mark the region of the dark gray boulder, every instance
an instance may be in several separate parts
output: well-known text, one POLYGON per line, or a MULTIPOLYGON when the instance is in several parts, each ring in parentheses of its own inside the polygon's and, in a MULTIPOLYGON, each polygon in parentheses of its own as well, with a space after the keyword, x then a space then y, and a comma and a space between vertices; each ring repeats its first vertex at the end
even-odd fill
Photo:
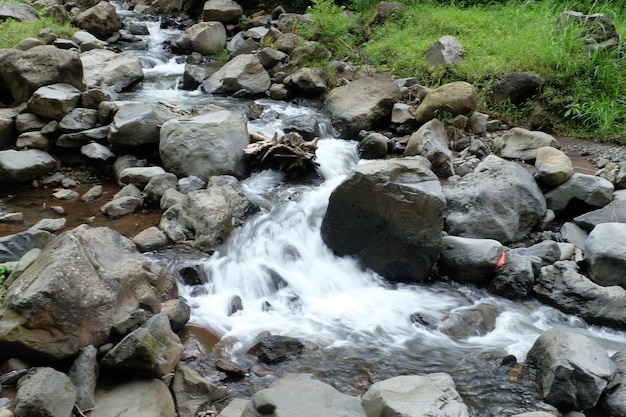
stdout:
POLYGON ((276 364, 287 360, 301 353, 304 349, 304 344, 297 339, 291 337, 276 335, 271 335, 262 338, 258 343, 254 345, 251 349, 261 362, 268 364, 276 364))
POLYGON ((96 408, 90 413, 90 417, 116 417, 123 416, 144 417, 177 417, 174 400, 166 384, 160 380, 155 378, 133 380, 129 382, 111 385, 100 384, 96 391, 96 408))
POLYGON ((496 103, 502 103, 508 100, 512 104, 518 106, 522 104, 533 97, 538 93, 543 81, 539 76, 533 74, 515 72, 506 74, 499 79, 493 82, 489 87, 491 100, 496 103))
POLYGON ((160 139, 160 128, 166 121, 179 117, 175 114, 170 112, 159 106, 145 103, 135 102, 122 102, 117 105, 108 136, 108 140, 111 146, 116 147, 127 147, 138 146, 148 144, 158 144, 160 139))
POLYGON ((612 183, 605 179, 597 176, 578 173, 574 173, 568 180, 555 188, 545 193, 545 197, 548 207, 556 213, 560 213, 576 205, 588 208, 598 208, 607 205, 613 198, 614 187, 612 183))
POLYGON ((484 283, 489 281, 493 275, 497 263, 504 249, 501 243, 492 239, 477 239, 454 236, 444 236, 442 239, 442 249, 440 258, 437 264, 441 273, 445 275, 450 279, 458 282, 469 283, 484 283))
POLYGON ((76 405, 82 410, 92 410, 95 406, 95 391, 99 374, 99 365, 97 355, 98 351, 96 347, 89 345, 82 349, 73 363, 68 376, 76 388, 77 395, 76 398, 76 405))
POLYGON ((0 263, 15 261, 18 261, 24 255, 33 249, 42 249, 55 237, 52 233, 42 230, 28 230, 16 234, 0 237, 0 263))
POLYGON ((570 329, 558 327, 544 331, 535 342, 528 354, 527 361, 537 372, 537 381, 542 399, 546 402, 564 410, 586 410, 595 406, 608 383, 616 371, 616 366, 610 359, 605 349, 600 346, 593 340, 570 329))
POLYGON ((16 404, 14 413, 15 417, 70 417, 72 414, 76 397, 76 389, 68 376, 63 373, 47 367, 38 367, 30 370, 28 374, 20 379, 17 386, 18 390, 16 398, 16 404))
POLYGON ((603 410, 604 410, 612 416, 619 417, 626 416, 626 351, 620 350, 612 355, 611 359, 616 365, 617 370, 613 378, 610 382, 601 399, 600 404, 603 410))
POLYGON ((626 251, 626 223, 616 223, 602 223, 597 225, 590 233, 585 243, 585 259, 591 278, 597 283, 604 286, 618 285, 622 287, 626 288, 626 251))
POLYGON ((327 211, 323 220, 321 231, 324 242, 340 256, 354 256, 365 266, 394 281, 407 281, 418 282, 427 278, 440 253, 445 201, 438 179, 430 169, 430 164, 423 157, 407 157, 399 159, 373 161, 358 166, 331 194, 327 211))
POLYGON ((94 6, 78 14, 74 19, 75 25, 99 38, 97 39, 105 40, 123 27, 123 25, 113 5, 107 1, 102 0, 94 6))
POLYGON ((533 261, 536 261, 537 268, 541 268, 541 259, 528 254, 526 249, 512 250, 506 251, 504 264, 496 270, 489 286, 490 291, 496 294, 512 299, 520 299, 528 297, 531 293, 533 286, 535 276, 537 272, 533 261))
POLYGON ((612 201, 602 208, 585 213, 578 216, 573 219, 576 225, 587 231, 591 231, 598 225, 602 223, 618 222, 619 223, 626 223, 626 190, 618 190, 614 192, 612 201))
POLYGON ((480 304, 457 308, 453 310, 443 318, 437 327, 438 330, 456 339, 466 339, 475 336, 482 336, 490 332, 495 329, 496 320, 499 314, 498 308, 490 304, 482 303, 480 304))
POLYGON ((203 377, 196 371, 184 363, 180 362, 177 366, 175 371, 171 389, 177 406, 178 417, 196 417, 198 413, 207 409, 212 402, 222 398, 223 391, 203 377))

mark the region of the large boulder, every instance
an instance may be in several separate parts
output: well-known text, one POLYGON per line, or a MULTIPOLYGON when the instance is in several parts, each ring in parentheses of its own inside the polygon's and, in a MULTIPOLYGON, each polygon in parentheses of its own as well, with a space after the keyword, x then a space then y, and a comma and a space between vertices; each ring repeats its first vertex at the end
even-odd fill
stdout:
POLYGON ((611 359, 616 365, 617 371, 600 401, 601 406, 609 415, 620 417, 626 416, 626 351, 620 350, 612 355, 611 359))
POLYGON ((447 202, 446 209, 446 230, 452 235, 476 238, 496 239, 502 243, 518 241, 528 234, 542 219, 546 211, 546 203, 542 193, 531 174, 518 164, 501 159, 494 155, 490 155, 471 173, 454 182, 449 182, 444 185, 444 194, 447 202))
POLYGON ((204 81, 202 85, 203 89, 209 93, 223 94, 254 95, 258 95, 266 92, 269 88, 271 84, 271 80, 269 74, 261 64, 258 58, 252 54, 243 54, 236 57, 227 63, 220 69, 210 76, 208 80, 204 81))
POLYGON ((204 3, 202 14, 202 20, 206 22, 211 21, 215 21, 225 23, 229 23, 237 20, 243 13, 243 9, 239 4, 232 0, 209 0, 204 3))
POLYGON ((531 131, 521 128, 516 127, 507 132, 502 136, 495 139, 493 145, 495 150, 499 152, 500 156, 504 158, 528 160, 534 160, 537 156, 537 149, 548 146, 555 147, 555 148, 560 146, 554 137, 546 133, 538 131, 531 131))
POLYGON ((443 373, 434 373, 422 376, 412 375, 399 376, 373 384, 361 399, 362 405, 368 417, 396 416, 411 417, 431 416, 436 417, 470 417, 469 410, 456 390, 455 384, 450 375, 443 373))
POLYGON ((343 394, 328 384, 312 379, 310 374, 290 374, 273 383, 270 387, 254 394, 241 414, 241 417, 259 417, 271 414, 278 416, 317 417, 321 415, 339 417, 366 417, 365 413, 358 398, 343 394))
POLYGON ((0 349, 1 355, 55 359, 64 359, 76 355, 82 347, 89 345, 99 346, 107 342, 113 324, 139 307, 157 313, 160 309, 159 294, 155 286, 158 282, 158 276, 150 261, 138 253, 133 242, 108 228, 92 228, 82 225, 59 236, 46 246, 42 253, 32 265, 26 269, 8 289, 0 316, 0 349))
POLYGON ((214 401, 220 399, 220 391, 217 386, 211 383, 200 375, 199 373, 184 363, 180 362, 176 367, 171 389, 177 405, 178 417, 196 417, 198 412, 205 410, 214 401))
POLYGON ((575 264, 567 261, 559 261, 551 265, 543 267, 540 274, 536 279, 533 289, 535 297, 569 314, 575 314, 591 323, 607 325, 621 329, 626 329, 626 312, 623 307, 626 300, 626 290, 618 286, 602 286, 595 283, 585 276, 579 273, 575 264))
POLYGON ((622 287, 626 288, 626 276, 624 272, 626 269, 626 223, 601 223, 594 228, 589 235, 585 243, 585 258, 591 278, 597 283, 604 286, 618 285, 622 287))
POLYGON ((467 306, 454 309, 444 317, 437 327, 439 331, 456 339, 465 339, 476 336, 482 336, 494 330, 499 312, 495 306, 485 303, 475 305, 467 306))
POLYGON ((17 135, 16 128, 16 117, 18 114, 18 110, 15 108, 0 108, 0 150, 4 150, 11 147, 14 143, 17 135))
POLYGON ((112 147, 127 147, 138 146, 148 144, 158 144, 160 140, 160 128, 165 122, 179 116, 157 105, 138 102, 120 102, 116 107, 115 113, 108 136, 108 141, 112 147))
POLYGON ((356 80, 346 85, 334 89, 326 96, 325 105, 331 115, 333 126, 338 129, 344 139, 354 139, 360 130, 370 130, 383 120, 389 119, 394 105, 402 98, 402 93, 391 78, 379 78, 365 77, 356 80))
POLYGON ((107 1, 103 0, 94 6, 80 13, 73 19, 76 26, 92 34, 101 40, 105 40, 123 27, 123 25, 113 5, 107 1))
POLYGON ((430 165, 423 157, 407 157, 400 159, 374 161, 359 165, 331 194, 327 211, 323 220, 321 231, 324 242, 340 256, 350 255, 358 258, 363 265, 394 281, 421 281, 427 278, 440 253, 445 201, 438 179, 430 169, 430 165))
POLYGON ((38 178, 48 173, 57 166, 57 161, 53 156, 46 152, 41 150, 32 149, 23 151, 11 150, 0 151, 0 183, 8 184, 25 183, 38 178))
POLYGON ((77 107, 82 94, 80 90, 68 84, 60 83, 50 85, 38 88, 31 97, 28 102, 28 108, 34 113, 47 119, 60 120, 70 111, 77 107))
POLYGON ((544 331, 535 342, 528 354, 527 361, 537 372, 537 381, 542 399, 546 402, 564 410, 584 410, 594 407, 616 370, 615 364, 612 363, 605 349, 590 338, 563 327, 557 327, 544 331))
POLYGON ((68 376, 63 373, 48 367, 38 367, 30 370, 28 374, 19 380, 15 408, 15 417, 24 417, 39 416, 44 417, 71 416, 72 414, 77 395, 76 389, 68 376))
POLYGON ((193 25, 188 28, 173 41, 171 45, 174 51, 179 50, 185 52, 197 52, 203 55, 210 55, 215 54, 223 50, 226 44, 226 30, 222 23, 215 21, 203 22, 193 25))
POLYGON ((138 58, 134 56, 118 54, 112 51, 103 49, 94 49, 83 53, 79 56, 84 69, 86 83, 90 87, 100 87, 106 89, 110 89, 116 92, 120 92, 134 83, 144 78, 144 76, 141 64, 138 58))
POLYGON ((588 212, 574 218, 575 224, 585 230, 589 231, 593 230, 595 226, 604 223, 616 222, 621 223, 626 223, 626 190, 618 190, 614 192, 613 199, 609 204, 599 209, 588 212))
POLYGON ((513 72, 505 75, 492 83, 489 87, 489 96, 492 101, 496 103, 502 103, 508 101, 515 106, 519 106, 539 93, 539 90, 544 81, 537 75, 517 72, 513 72))
POLYGON ((246 120, 239 114, 221 109, 196 117, 171 120, 163 124, 160 133, 159 152, 164 168, 180 177, 195 176, 205 181, 215 175, 232 175, 242 178, 245 172, 244 155, 243 149, 250 143, 246 120))
POLYGON ((440 38, 432 45, 428 48, 424 54, 426 60, 431 68, 436 68, 448 66, 457 65, 461 63, 465 52, 462 46, 457 39, 449 35, 447 35, 440 38))
POLYGON ((181 202, 169 208, 161 218, 160 227, 169 239, 175 242, 191 242, 195 248, 207 252, 213 252, 229 235, 233 229, 242 223, 244 217, 254 210, 254 206, 248 201, 243 192, 240 184, 234 177, 226 176, 215 176, 210 179, 206 190, 193 191, 185 195, 181 202))
POLYGON ((96 391, 96 405, 93 411, 89 415, 92 417, 116 417, 120 416, 147 417, 176 417, 175 404, 167 385, 159 379, 142 379, 120 384, 110 385, 100 385, 96 391))
POLYGON ((2 2, 0 5, 0 22, 9 19, 14 20, 20 22, 32 22, 37 21, 39 17, 37 11, 31 6, 26 4, 10 2, 2 2))
POLYGON ((52 84, 61 83, 69 84, 84 92, 86 87, 83 75, 83 67, 78 52, 60 49, 50 45, 43 45, 34 47, 23 52, 17 53, 2 63, 2 77, 16 102, 26 102, 38 88, 52 84))
POLYGON ((436 117, 441 118, 455 116, 461 114, 471 114, 477 107, 478 97, 473 85, 463 81, 459 81, 443 85, 433 90, 428 91, 417 108, 415 114, 415 118, 419 123, 424 123, 436 117))
POLYGON ((592 175, 578 173, 574 173, 567 181, 546 193, 545 197, 548 207, 558 214, 571 208, 578 209, 582 207, 587 208, 594 207, 596 208, 606 206, 613 198, 614 187, 612 183, 604 178, 592 175))
POLYGON ((27 230, 16 234, 0 237, 0 263, 18 261, 27 253, 34 249, 40 250, 44 248, 50 241, 54 239, 55 235, 43 230, 36 229, 32 230, 27 230))

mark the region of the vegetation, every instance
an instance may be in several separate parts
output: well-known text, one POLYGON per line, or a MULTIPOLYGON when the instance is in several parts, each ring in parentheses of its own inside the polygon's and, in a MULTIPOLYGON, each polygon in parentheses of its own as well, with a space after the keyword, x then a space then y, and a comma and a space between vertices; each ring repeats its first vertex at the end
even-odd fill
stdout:
POLYGON ((14 267, 5 265, 1 265, 0 268, 0 305, 3 303, 6 292, 5 282, 14 269, 14 267))
MULTIPOLYGON (((626 61, 623 57, 626 51, 618 48, 593 52, 584 44, 580 26, 573 24, 558 24, 558 17, 565 10, 575 10, 585 13, 603 13, 613 21, 623 39, 626 34, 626 17, 618 4, 585 0, 541 0, 529 1, 511 0, 502 2, 491 0, 406 0, 407 10, 378 26, 371 27, 371 34, 367 42, 348 20, 338 18, 346 11, 329 0, 313 0, 312 14, 316 23, 323 29, 321 40, 341 59, 347 56, 358 63, 373 63, 378 69, 402 77, 415 77, 424 85, 431 87, 454 81, 463 80, 473 83, 481 95, 482 110, 522 126, 534 108, 533 103, 520 108, 507 104, 488 106, 485 93, 491 81, 508 72, 520 71, 537 74, 545 80, 543 91, 534 103, 543 107, 553 116, 556 133, 588 136, 598 136, 626 141, 626 61), (464 46, 466 54, 462 63, 457 66, 440 69, 429 68, 423 56, 427 48, 443 35, 452 35, 464 46)), ((349 0, 342 3, 366 21, 379 1, 367 0, 349 0)))
POLYGON ((0 32, 0 49, 5 48, 10 48, 15 46, 22 40, 26 38, 37 38, 37 34, 44 28, 50 28, 56 36, 70 39, 77 29, 68 23, 60 24, 56 22, 50 17, 43 17, 33 22, 18 22, 10 19, 6 21, 2 22, 2 29, 0 32))

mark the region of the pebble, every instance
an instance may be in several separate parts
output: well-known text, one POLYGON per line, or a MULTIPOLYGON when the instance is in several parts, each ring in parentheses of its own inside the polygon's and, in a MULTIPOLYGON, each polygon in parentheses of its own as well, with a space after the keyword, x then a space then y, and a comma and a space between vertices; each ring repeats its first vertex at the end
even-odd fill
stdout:
POLYGON ((19 212, 17 213, 8 213, 4 215, 0 216, 0 223, 22 223, 24 219, 24 217, 23 213, 19 212))
POLYGON ((52 195, 52 197, 61 200, 71 200, 77 198, 78 198, 79 194, 75 191, 66 189, 57 189, 52 195))

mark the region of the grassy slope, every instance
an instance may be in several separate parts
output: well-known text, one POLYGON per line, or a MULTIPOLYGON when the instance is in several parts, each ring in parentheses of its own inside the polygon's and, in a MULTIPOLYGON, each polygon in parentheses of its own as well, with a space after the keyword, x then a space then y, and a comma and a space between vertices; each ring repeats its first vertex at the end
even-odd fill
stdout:
MULTIPOLYGON (((615 58, 595 56, 591 60, 585 48, 579 41, 575 28, 557 29, 557 18, 562 11, 571 9, 567 4, 546 0, 532 2, 519 2, 463 8, 437 5, 427 2, 411 5, 406 13, 375 29, 364 49, 369 61, 401 77, 417 77, 424 85, 433 86, 456 80, 464 80, 474 83, 480 91, 492 79, 507 72, 522 71, 538 74, 547 81, 540 99, 545 107, 556 117, 556 130, 562 133, 596 136, 626 140, 626 63, 615 58), (464 46, 466 53, 464 61, 456 67, 440 71, 431 70, 423 58, 424 51, 440 37, 451 34, 464 46)), ((626 13, 620 13, 619 6, 605 5, 590 11, 604 13, 613 20, 622 38, 626 39, 626 13)), ((489 110, 520 124, 531 108, 517 109, 507 105, 489 110)))

